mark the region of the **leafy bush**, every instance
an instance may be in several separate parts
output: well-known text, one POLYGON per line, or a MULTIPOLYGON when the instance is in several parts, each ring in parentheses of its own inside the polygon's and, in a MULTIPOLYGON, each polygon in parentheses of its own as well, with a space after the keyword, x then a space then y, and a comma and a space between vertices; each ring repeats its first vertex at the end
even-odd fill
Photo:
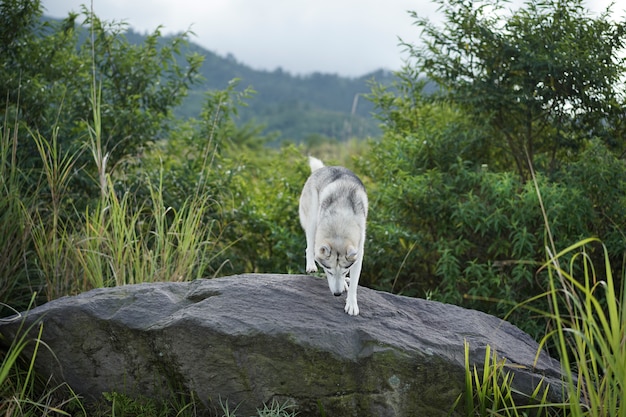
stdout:
MULTIPOLYGON (((614 81, 623 71, 623 61, 616 55, 624 48, 623 25, 606 22, 610 13, 591 18, 579 2, 528 2, 522 9, 508 13, 495 1, 477 4, 447 0, 438 0, 445 18, 441 27, 413 13, 417 25, 423 30, 424 43, 419 47, 406 44, 410 58, 392 87, 374 85, 370 97, 377 109, 384 135, 359 161, 359 168, 372 180, 371 207, 363 285, 414 296, 422 296, 477 308, 505 318, 510 306, 543 293, 548 287, 548 274, 535 271, 542 262, 547 239, 545 223, 537 195, 542 195, 547 220, 559 242, 570 242, 593 236, 611 242, 610 263, 619 265, 626 250, 626 221, 622 215, 626 188, 625 163, 613 153, 623 148, 611 138, 621 137, 622 85, 614 81), (606 67, 589 69, 588 58, 602 54, 606 67), (434 92, 426 94, 427 83, 419 77, 425 74, 437 84, 434 92), (576 54, 559 54, 552 51, 569 50, 576 41, 576 54), (536 185, 529 181, 533 169, 538 169, 536 185), (540 35, 546 31, 560 34, 556 37, 540 35)), ((528 312, 516 311, 509 319, 538 338, 544 330, 528 312)), ((589 249, 589 256, 597 261, 602 251, 589 249)))
MULTIPOLYGON (((93 108, 92 91, 99 90, 102 148, 108 155, 110 169, 129 156, 135 156, 149 142, 165 137, 171 124, 172 108, 180 103, 190 85, 195 82, 202 59, 196 55, 180 57, 180 48, 187 40, 189 33, 184 33, 165 41, 158 29, 148 36, 145 43, 133 44, 125 38, 125 24, 103 22, 84 7, 81 15, 72 14, 62 22, 48 22, 41 19, 42 7, 40 1, 31 1, 26 8, 22 1, 2 2, 2 19, 15 30, 0 32, 0 54, 4 57, 0 69, 0 94, 4 99, 6 110, 5 117, 0 119, 2 125, 19 126, 13 133, 18 137, 16 152, 22 168, 41 168, 41 160, 32 136, 32 131, 49 140, 56 135, 61 147, 68 152, 75 152, 88 143, 87 131, 93 108)), ((85 196, 97 191, 87 175, 71 177, 74 205, 86 202, 85 196)), ((97 176, 86 154, 80 154, 79 166, 85 166, 85 174, 97 176)))
MULTIPOLYGON (((534 272, 542 262, 545 245, 545 226, 534 183, 525 181, 514 172, 492 168, 491 162, 499 156, 485 147, 484 130, 474 125, 461 110, 448 103, 433 102, 415 90, 421 83, 407 78, 394 94, 387 89, 375 90, 373 99, 378 101, 385 132, 382 141, 371 144, 372 149, 359 160, 359 167, 375 184, 370 191, 371 205, 363 285, 412 296, 422 296, 479 309, 504 317, 512 305, 542 293, 548 288, 547 275, 534 272)), ((591 140, 586 142, 582 152, 550 175, 538 173, 538 185, 552 229, 560 241, 577 241, 591 235, 607 239, 613 244, 611 261, 618 265, 626 249, 624 235, 626 222, 620 214, 626 190, 625 163, 614 156, 601 141, 591 140)), ((517 312, 509 318, 537 338, 545 331, 532 317, 530 312, 517 312)))

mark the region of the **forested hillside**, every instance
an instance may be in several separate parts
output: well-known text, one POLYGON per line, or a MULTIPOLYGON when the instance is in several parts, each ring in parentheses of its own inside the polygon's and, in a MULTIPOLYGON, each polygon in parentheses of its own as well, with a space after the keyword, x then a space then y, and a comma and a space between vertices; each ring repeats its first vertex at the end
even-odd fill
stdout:
MULTIPOLYGON (((234 55, 221 56, 193 42, 193 35, 189 35, 186 42, 181 45, 177 59, 180 65, 185 66, 185 56, 195 54, 204 59, 199 71, 199 78, 190 88, 182 103, 174 109, 175 115, 184 119, 197 117, 206 98, 207 91, 224 90, 235 80, 237 84, 235 91, 251 90, 245 101, 246 105, 238 110, 238 120, 242 123, 253 123, 262 127, 262 132, 270 136, 269 142, 275 144, 285 141, 301 142, 344 141, 353 138, 379 137, 381 133, 373 114, 374 106, 365 96, 370 92, 372 82, 390 85, 394 78, 393 73, 382 69, 356 78, 343 77, 336 74, 315 73, 303 75, 293 75, 278 68, 273 71, 256 70, 238 61, 234 55)), ((130 27, 125 27, 119 35, 125 37, 130 44, 142 45, 150 35, 136 32, 130 27)), ((88 41, 88 33, 78 26, 80 43, 88 41)), ((173 40, 175 36, 164 36, 158 40, 160 45, 166 45, 173 40)), ((59 25, 60 20, 43 16, 42 21, 59 25)))
MULTIPOLYGON (((314 73, 305 75, 293 75, 278 68, 274 71, 266 71, 256 70, 240 62, 232 55, 220 56, 196 44, 191 36, 190 43, 181 47, 181 56, 196 54, 203 57, 204 61, 200 70, 201 80, 190 88, 188 95, 175 110, 176 115, 184 118, 197 117, 204 101, 206 90, 224 90, 232 80, 238 80, 238 92, 250 87, 255 92, 246 100, 247 106, 240 108, 238 113, 241 123, 252 122, 262 125, 264 133, 274 134, 274 141, 315 142, 328 139, 342 141, 355 137, 362 138, 380 136, 380 131, 375 120, 372 116, 373 104, 363 97, 371 91, 370 83, 374 81, 388 85, 393 81, 393 73, 381 70, 355 78, 342 77, 335 74, 314 73)), ((139 44, 144 42, 146 37, 130 29, 124 34, 131 43, 139 44)), ((167 42, 170 37, 165 37, 162 41, 167 42)))

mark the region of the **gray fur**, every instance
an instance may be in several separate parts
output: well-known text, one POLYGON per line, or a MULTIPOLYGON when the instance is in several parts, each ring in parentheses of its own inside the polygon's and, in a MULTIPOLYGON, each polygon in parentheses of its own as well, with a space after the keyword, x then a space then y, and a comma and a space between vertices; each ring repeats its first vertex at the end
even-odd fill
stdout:
POLYGON ((307 242, 306 259, 306 271, 310 273, 317 271, 316 262, 324 268, 331 292, 337 296, 347 289, 348 293, 345 310, 349 315, 358 315, 359 311, 356 296, 357 287, 363 260, 366 222, 368 207, 367 195, 362 181, 351 171, 343 167, 325 167, 320 160, 310 157, 311 175, 306 182, 301 195, 299 211, 301 224, 305 232, 307 242))

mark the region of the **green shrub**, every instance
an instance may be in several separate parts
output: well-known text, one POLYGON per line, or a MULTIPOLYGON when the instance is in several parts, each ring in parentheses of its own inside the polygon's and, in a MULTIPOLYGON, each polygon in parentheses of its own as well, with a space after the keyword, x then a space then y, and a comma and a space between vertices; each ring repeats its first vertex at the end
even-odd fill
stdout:
MULTIPOLYGON (((470 156, 463 153, 451 163, 448 148, 438 142, 454 142, 462 149, 464 141, 473 142, 470 130, 456 137, 447 120, 441 120, 439 129, 421 126, 409 136, 401 137, 391 132, 380 142, 371 144, 372 150, 359 160, 359 164, 375 185, 370 191, 370 211, 366 257, 362 284, 379 289, 414 296, 422 296, 479 309, 504 318, 511 306, 542 293, 548 289, 547 273, 535 274, 542 261, 545 245, 545 226, 534 183, 522 181, 518 175, 505 171, 494 171, 486 164, 464 160, 470 156)), ((548 220, 559 241, 577 241, 587 236, 597 236, 612 242, 611 261, 617 265, 626 251, 626 221, 621 213, 626 193, 626 165, 597 141, 589 141, 584 151, 551 177, 538 174, 538 187, 543 199, 548 220)), ((528 311, 518 311, 510 319, 537 338, 544 331, 528 311)), ((413 109, 418 120, 422 111, 429 115, 436 104, 425 103, 413 109)), ((602 253, 590 250, 590 255, 595 259, 602 253)), ((474 130, 474 135, 481 135, 481 130, 474 130)))

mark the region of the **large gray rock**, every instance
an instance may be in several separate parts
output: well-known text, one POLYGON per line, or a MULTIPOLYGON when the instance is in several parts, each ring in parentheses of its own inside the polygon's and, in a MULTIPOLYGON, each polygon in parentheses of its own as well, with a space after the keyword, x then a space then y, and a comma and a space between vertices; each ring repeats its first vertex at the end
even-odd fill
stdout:
MULTIPOLYGON (((298 406, 301 416, 318 415, 318 400, 328 416, 446 416, 464 387, 464 339, 470 343, 472 361, 482 364, 486 345, 490 345, 511 366, 517 388, 529 393, 543 376, 554 386, 559 386, 559 364, 543 353, 533 369, 538 346, 530 337, 512 325, 487 314, 450 305, 359 288, 358 298, 361 314, 355 318, 344 313, 345 298, 331 296, 325 280, 308 276, 254 274, 180 283, 156 283, 93 290, 77 296, 58 299, 33 310, 26 315, 28 324, 40 319, 44 322, 43 339, 56 356, 41 348, 36 362, 39 371, 69 383, 74 390, 88 399, 96 399, 104 392, 114 391, 162 398, 174 390, 194 391, 202 401, 217 403, 227 399, 231 407, 239 403, 238 416, 249 416, 264 403, 292 399, 298 406)), ((15 323, 0 325, 2 335, 11 337, 19 326, 15 323)))

